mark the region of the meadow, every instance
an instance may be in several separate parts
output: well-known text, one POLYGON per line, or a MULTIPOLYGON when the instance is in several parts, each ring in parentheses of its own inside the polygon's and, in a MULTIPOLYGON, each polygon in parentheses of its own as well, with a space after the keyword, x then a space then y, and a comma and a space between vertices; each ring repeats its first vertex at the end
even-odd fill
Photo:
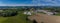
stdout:
POLYGON ((14 16, 6 17, 2 17, 1 15, 0 19, 0 23, 33 23, 31 21, 27 21, 26 18, 27 15, 25 15, 24 16, 23 11, 18 11, 18 14, 14 16))

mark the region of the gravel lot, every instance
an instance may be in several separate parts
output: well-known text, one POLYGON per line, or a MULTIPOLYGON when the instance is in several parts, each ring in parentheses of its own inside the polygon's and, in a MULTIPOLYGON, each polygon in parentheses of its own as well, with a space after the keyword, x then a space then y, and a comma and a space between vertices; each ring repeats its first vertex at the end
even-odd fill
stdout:
POLYGON ((43 22, 44 23, 60 23, 60 16, 55 16, 44 14, 42 14, 38 13, 38 14, 30 16, 27 18, 31 20, 31 21, 35 20, 39 23, 43 22))

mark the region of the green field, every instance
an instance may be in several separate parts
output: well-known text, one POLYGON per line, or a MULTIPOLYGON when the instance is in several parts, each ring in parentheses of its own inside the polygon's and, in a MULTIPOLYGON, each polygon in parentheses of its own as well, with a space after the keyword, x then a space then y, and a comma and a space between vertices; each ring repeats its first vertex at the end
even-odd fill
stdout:
POLYGON ((24 12, 18 12, 18 15, 10 17, 0 17, 0 23, 33 23, 30 21, 26 21, 26 16, 28 15, 21 14, 24 12))

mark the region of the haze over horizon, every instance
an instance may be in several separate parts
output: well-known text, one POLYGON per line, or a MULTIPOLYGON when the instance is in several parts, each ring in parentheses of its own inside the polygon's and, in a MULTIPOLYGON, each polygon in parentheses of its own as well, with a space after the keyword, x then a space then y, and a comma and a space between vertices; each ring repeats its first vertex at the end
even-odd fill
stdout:
POLYGON ((0 0, 0 6, 60 6, 60 0, 0 0))

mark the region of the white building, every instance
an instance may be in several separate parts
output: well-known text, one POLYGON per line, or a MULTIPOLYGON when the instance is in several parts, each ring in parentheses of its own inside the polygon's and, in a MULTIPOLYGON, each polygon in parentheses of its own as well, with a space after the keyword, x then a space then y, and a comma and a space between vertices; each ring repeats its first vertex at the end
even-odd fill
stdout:
POLYGON ((25 11, 24 14, 28 15, 32 15, 32 13, 27 11, 25 11))
POLYGON ((3 12, 3 10, 0 10, 0 12, 3 12))
POLYGON ((53 13, 52 12, 48 12, 45 14, 49 15, 53 15, 53 13))
POLYGON ((46 10, 35 10, 38 12, 42 12, 47 14, 48 15, 53 15, 58 13, 56 12, 50 12, 46 10))

